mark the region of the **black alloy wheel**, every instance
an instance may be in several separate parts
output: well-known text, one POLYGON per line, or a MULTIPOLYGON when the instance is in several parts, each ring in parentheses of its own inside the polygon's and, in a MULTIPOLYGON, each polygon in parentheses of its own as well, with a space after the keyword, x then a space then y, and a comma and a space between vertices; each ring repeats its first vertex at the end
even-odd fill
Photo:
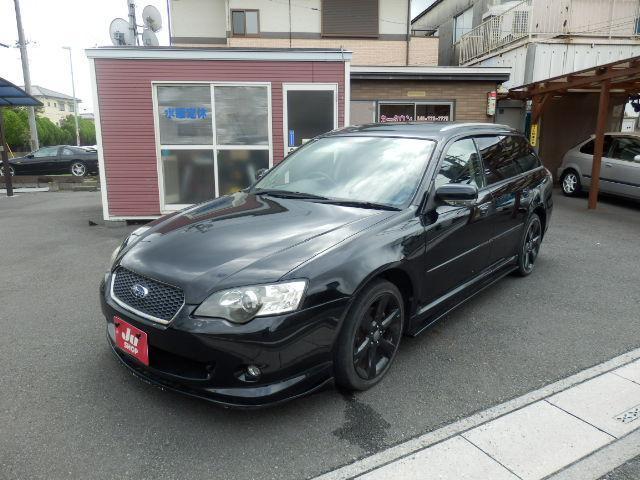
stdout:
MULTIPOLYGON (((11 176, 15 176, 15 171, 14 167, 10 165, 9 167, 9 171, 11 175, 11 176)), ((0 167, 0 176, 4 176, 4 165, 3 165, 1 166, 0 167)))
POLYGON ((518 273, 522 276, 528 275, 533 271, 538 254, 540 249, 542 237, 542 225, 539 216, 534 213, 530 217, 527 223, 524 235, 522 241, 518 261, 518 273))
POLYGON ((395 285, 387 281, 379 280, 368 287, 359 295, 346 318, 338 343, 336 361, 334 366, 337 384, 352 390, 365 390, 377 383, 388 370, 396 355, 403 331, 404 315, 404 308, 402 296, 395 285))

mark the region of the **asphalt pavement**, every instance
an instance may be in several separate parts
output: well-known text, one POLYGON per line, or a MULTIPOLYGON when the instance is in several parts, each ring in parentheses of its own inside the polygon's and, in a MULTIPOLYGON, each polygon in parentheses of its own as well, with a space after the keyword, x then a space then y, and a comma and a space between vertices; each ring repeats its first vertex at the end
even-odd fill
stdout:
POLYGON ((113 357, 106 343, 97 290, 111 253, 124 235, 136 226, 113 228, 88 223, 101 217, 99 194, 88 192, 45 192, 0 198, 0 366, 0 479, 123 478, 130 475, 140 479, 298 479, 311 477, 525 393, 640 346, 639 302, 640 260, 637 253, 640 230, 640 204, 606 199, 596 211, 586 211, 586 198, 568 199, 556 193, 556 208, 534 273, 525 279, 507 277, 466 304, 417 339, 404 338, 396 362, 383 382, 370 391, 353 395, 331 389, 273 408, 256 411, 229 410, 152 387, 131 376, 113 357))

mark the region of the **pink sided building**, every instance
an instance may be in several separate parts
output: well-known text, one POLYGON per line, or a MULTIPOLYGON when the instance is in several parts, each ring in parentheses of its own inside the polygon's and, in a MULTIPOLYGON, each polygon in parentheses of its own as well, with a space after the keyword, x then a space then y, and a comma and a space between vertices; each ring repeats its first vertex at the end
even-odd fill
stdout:
POLYGON ((112 47, 87 50, 92 76, 104 220, 148 219, 244 188, 251 183, 257 170, 275 165, 288 153, 316 135, 349 124, 348 113, 351 52, 332 49, 283 49, 139 47, 112 47))

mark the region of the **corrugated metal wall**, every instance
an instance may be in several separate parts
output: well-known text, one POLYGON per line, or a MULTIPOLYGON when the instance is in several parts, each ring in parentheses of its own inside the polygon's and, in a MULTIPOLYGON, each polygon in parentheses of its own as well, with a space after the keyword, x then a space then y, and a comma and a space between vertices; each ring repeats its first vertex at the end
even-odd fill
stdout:
POLYGON ((158 60, 95 59, 95 66, 109 209, 109 215, 113 217, 153 216, 160 214, 157 165, 152 96, 152 82, 157 81, 247 82, 251 81, 271 82, 272 104, 272 139, 274 164, 279 162, 284 155, 282 83, 297 82, 338 83, 338 125, 344 126, 344 64, 340 62, 279 62, 257 61, 158 60))

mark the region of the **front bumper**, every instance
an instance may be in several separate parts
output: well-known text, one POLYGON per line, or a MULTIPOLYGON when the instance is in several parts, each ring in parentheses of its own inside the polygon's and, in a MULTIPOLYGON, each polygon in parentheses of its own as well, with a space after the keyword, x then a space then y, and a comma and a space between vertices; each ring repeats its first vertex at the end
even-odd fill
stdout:
POLYGON ((287 315, 257 318, 244 325, 235 325, 222 320, 203 320, 189 316, 196 306, 186 305, 169 325, 161 325, 138 316, 116 304, 105 290, 106 277, 101 286, 102 310, 107 322, 107 337, 113 352, 121 362, 137 376, 155 385, 228 406, 241 407, 256 407, 270 405, 301 396, 321 388, 332 380, 332 347, 348 305, 348 297, 287 315), (114 315, 147 333, 149 348, 149 366, 144 365, 115 346, 114 315), (244 373, 247 365, 257 365, 263 373, 257 381, 248 380, 244 373))

